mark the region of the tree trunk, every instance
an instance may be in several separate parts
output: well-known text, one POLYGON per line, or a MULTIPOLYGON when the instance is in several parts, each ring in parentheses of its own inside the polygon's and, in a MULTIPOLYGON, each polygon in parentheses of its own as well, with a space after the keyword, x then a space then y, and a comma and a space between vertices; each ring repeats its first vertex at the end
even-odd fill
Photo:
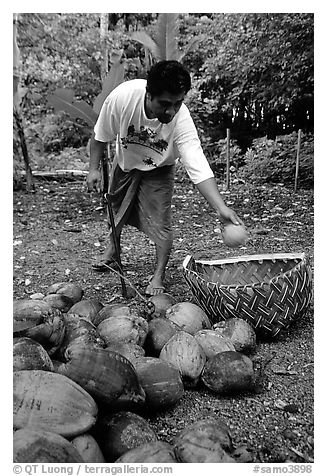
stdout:
POLYGON ((19 135, 22 152, 23 157, 25 166, 26 174, 26 191, 34 191, 35 189, 32 172, 30 165, 29 157, 25 137, 22 119, 19 113, 15 107, 14 109, 14 118, 16 123, 18 135, 19 135))
POLYGON ((103 82, 105 78, 108 73, 109 66, 108 61, 108 51, 107 38, 109 21, 109 17, 108 13, 101 13, 100 16, 100 38, 102 54, 101 73, 101 81, 103 82))
POLYGON ((26 175, 26 187, 27 191, 34 191, 35 188, 30 165, 28 153, 22 120, 20 113, 20 97, 19 84, 20 70, 19 66, 20 60, 20 54, 17 42, 17 29, 18 15, 15 13, 13 21, 13 93, 14 113, 14 117, 19 137, 24 161, 25 165, 26 175))

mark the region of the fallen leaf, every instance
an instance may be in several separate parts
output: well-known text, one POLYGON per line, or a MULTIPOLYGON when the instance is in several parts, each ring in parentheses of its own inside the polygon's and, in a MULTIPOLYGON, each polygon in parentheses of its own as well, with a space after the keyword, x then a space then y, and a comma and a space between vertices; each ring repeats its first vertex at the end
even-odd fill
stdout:
POLYGON ((315 461, 312 458, 308 457, 307 458, 304 454, 292 447, 290 447, 290 450, 294 452, 297 456, 301 457, 303 460, 308 462, 312 463, 315 461))
POLYGON ((281 409, 283 409, 287 404, 283 401, 279 399, 279 401, 278 399, 275 403, 275 407, 281 409))
POLYGON ((314 364, 314 362, 310 362, 310 363, 304 365, 303 368, 305 368, 309 366, 313 366, 314 364))
POLYGON ((299 411, 299 407, 295 404, 291 403, 292 404, 288 404, 281 400, 277 400, 275 403, 275 407, 282 410, 286 412, 292 413, 296 413, 299 411))
POLYGON ((285 375, 296 375, 298 373, 297 371, 289 370, 285 368, 281 367, 273 368, 272 367, 272 371, 276 374, 285 375))
POLYGON ((283 215, 286 217, 290 217, 294 215, 294 212, 292 211, 288 211, 283 215))
POLYGON ((39 300, 44 298, 45 297, 44 294, 40 293, 35 293, 29 296, 31 297, 29 298, 34 299, 39 299, 39 300))
POLYGON ((293 413, 297 413, 299 411, 299 407, 295 404, 288 404, 284 406, 283 410, 286 412, 293 413))
POLYGON ((67 227, 62 230, 64 231, 76 233, 78 233, 82 231, 80 228, 67 227))
POLYGON ((258 235, 264 235, 268 234, 270 230, 266 228, 260 227, 258 227, 254 229, 253 232, 254 233, 258 235))

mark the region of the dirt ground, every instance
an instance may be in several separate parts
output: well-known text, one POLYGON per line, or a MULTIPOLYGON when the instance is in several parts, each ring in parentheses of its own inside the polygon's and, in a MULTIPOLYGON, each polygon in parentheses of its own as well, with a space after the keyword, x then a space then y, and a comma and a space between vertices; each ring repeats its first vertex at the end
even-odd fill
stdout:
MULTIPOLYGON (((286 462, 309 463, 314 460, 314 371, 313 304, 305 316, 273 340, 258 341, 257 350, 253 358, 259 362, 274 356, 266 371, 268 380, 263 392, 230 397, 219 397, 203 387, 186 391, 184 397, 170 410, 148 417, 160 439, 170 442, 176 433, 188 424, 206 415, 219 415, 231 428, 235 446, 246 445, 251 451, 253 462, 286 462), (282 410, 285 405, 292 404, 289 411, 282 410)), ((87 193, 83 181, 64 182, 36 181, 36 192, 28 194, 24 191, 14 191, 13 216, 14 260, 14 299, 25 298, 35 293, 45 293, 48 286, 56 282, 71 281, 82 285, 85 298, 98 298, 103 304, 122 301, 119 277, 112 273, 97 273, 91 270, 90 264, 104 248, 107 237, 107 218, 98 195, 87 193)), ((215 215, 192 185, 186 179, 176 183, 173 204, 174 245, 167 273, 167 289, 179 302, 192 300, 192 296, 183 278, 181 266, 186 255, 209 259, 247 254, 283 252, 306 252, 313 267, 313 191, 300 189, 297 193, 282 185, 256 187, 232 184, 231 190, 223 192, 226 203, 234 209, 244 221, 250 233, 250 239, 244 248, 234 251, 223 244, 215 215)), ((153 269, 154 247, 144 235, 129 226, 122 237, 122 262, 126 276, 135 288, 143 295, 153 269)), ((142 306, 142 300, 137 296, 127 302, 132 306, 142 306)))

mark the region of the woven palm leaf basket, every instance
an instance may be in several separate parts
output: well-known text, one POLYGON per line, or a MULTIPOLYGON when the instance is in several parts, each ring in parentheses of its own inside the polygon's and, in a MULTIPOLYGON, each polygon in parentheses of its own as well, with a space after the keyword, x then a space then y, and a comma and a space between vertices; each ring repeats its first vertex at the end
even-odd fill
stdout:
POLYGON ((183 263, 183 274, 198 304, 206 313, 213 324, 232 317, 245 319, 260 334, 275 336, 283 329, 287 328, 291 323, 304 315, 310 303, 312 295, 312 273, 305 254, 300 253, 251 255, 211 261, 196 260, 190 255, 186 257, 183 263))

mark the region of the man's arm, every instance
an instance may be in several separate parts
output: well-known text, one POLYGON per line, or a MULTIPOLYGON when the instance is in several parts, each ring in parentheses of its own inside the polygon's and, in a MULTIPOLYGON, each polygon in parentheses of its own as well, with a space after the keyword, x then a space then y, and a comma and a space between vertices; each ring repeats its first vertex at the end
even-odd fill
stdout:
POLYGON ((221 222, 225 224, 226 223, 230 222, 236 225, 243 224, 242 220, 239 218, 233 210, 226 206, 223 199, 220 194, 217 186, 215 178, 209 178, 195 185, 197 188, 209 204, 217 213, 221 222))
POLYGON ((89 191, 96 189, 99 193, 101 190, 101 173, 99 169, 100 162, 103 155, 106 144, 105 142, 100 142, 96 140, 93 132, 90 142, 90 154, 89 171, 88 175, 86 179, 87 186, 89 191))

